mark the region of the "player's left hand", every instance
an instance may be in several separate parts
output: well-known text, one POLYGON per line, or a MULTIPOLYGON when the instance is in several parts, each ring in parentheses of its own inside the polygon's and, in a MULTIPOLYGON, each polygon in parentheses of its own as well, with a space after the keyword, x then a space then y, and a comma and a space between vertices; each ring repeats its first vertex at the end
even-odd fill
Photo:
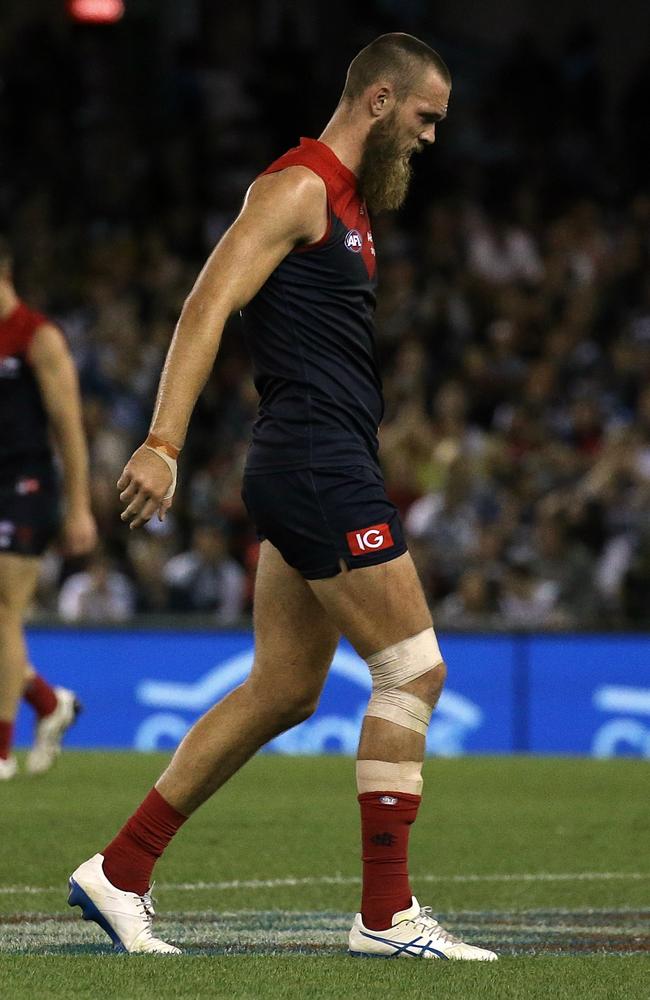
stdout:
POLYGON ((164 461, 150 449, 143 445, 136 450, 127 463, 117 483, 120 494, 120 501, 126 506, 121 515, 121 520, 129 522, 130 530, 142 526, 157 512, 159 520, 163 521, 167 510, 171 507, 172 499, 165 499, 166 493, 170 488, 172 476, 164 461))
POLYGON ((95 548, 97 541, 97 529, 95 520, 89 508, 84 507, 79 509, 71 509, 66 513, 63 524, 62 539, 62 547, 64 555, 71 557, 84 555, 90 552, 95 548))

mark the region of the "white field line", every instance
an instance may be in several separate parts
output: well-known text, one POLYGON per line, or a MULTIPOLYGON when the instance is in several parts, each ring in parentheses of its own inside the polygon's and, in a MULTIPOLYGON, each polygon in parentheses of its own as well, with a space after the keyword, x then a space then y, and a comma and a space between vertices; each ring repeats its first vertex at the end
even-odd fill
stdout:
MULTIPOLYGON (((650 880, 650 873, 583 872, 579 873, 462 874, 452 875, 422 874, 412 876, 414 882, 449 883, 570 882, 593 881, 641 881, 650 880)), ((330 876, 290 877, 263 880, 257 879, 210 882, 158 883, 163 891, 224 891, 242 889, 262 890, 275 888, 326 885, 358 885, 361 881, 360 876, 330 876)), ((62 885, 45 887, 8 885, 0 887, 0 895, 40 894, 65 891, 62 885)))

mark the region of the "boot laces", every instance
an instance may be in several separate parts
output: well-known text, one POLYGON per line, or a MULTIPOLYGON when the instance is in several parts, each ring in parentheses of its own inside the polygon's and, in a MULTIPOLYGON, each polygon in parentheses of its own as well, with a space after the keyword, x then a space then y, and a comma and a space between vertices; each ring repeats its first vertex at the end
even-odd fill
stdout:
POLYGON ((431 933, 435 938, 444 943, 449 944, 454 944, 461 943, 461 939, 452 934, 444 929, 432 915, 432 907, 428 906, 421 907, 419 915, 412 920, 414 924, 431 933))
POLYGON ((143 895, 142 899, 146 913, 151 917, 155 915, 153 891, 155 883, 155 881, 143 895))
POLYGON ((152 894, 153 884, 147 891, 140 896, 136 896, 139 913, 145 924, 143 931, 145 937, 149 938, 153 937, 152 930, 153 917, 155 913, 152 894))

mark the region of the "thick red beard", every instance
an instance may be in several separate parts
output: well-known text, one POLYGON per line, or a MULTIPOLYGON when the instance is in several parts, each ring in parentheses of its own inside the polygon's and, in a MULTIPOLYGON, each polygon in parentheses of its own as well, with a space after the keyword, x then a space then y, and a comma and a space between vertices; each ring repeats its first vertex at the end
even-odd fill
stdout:
POLYGON ((412 175, 412 170, 408 157, 404 152, 397 137, 396 122, 396 115, 394 111, 390 116, 375 123, 370 129, 364 148, 359 173, 359 189, 371 212, 399 209, 404 202, 412 175))

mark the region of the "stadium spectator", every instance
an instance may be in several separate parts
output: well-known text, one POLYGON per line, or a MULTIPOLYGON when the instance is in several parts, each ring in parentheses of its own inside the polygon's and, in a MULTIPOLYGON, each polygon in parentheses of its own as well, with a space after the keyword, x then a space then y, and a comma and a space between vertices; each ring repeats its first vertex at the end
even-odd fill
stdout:
POLYGON ((245 574, 241 566, 227 554, 224 536, 220 529, 213 525, 200 524, 193 530, 191 548, 171 558, 164 568, 164 578, 169 588, 169 609, 177 612, 190 611, 212 613, 217 624, 230 625, 237 621, 243 613, 246 593, 245 574))
POLYGON ((117 622, 126 620, 131 617, 134 611, 134 595, 133 588, 128 578, 121 572, 111 567, 109 560, 101 554, 96 554, 86 570, 70 575, 65 581, 60 591, 58 609, 62 618, 67 621, 117 622))
POLYGON ((477 630, 494 628, 499 623, 496 613, 496 607, 487 577, 479 569, 468 569, 461 575, 457 590, 447 595, 434 609, 434 618, 439 627, 477 630))

